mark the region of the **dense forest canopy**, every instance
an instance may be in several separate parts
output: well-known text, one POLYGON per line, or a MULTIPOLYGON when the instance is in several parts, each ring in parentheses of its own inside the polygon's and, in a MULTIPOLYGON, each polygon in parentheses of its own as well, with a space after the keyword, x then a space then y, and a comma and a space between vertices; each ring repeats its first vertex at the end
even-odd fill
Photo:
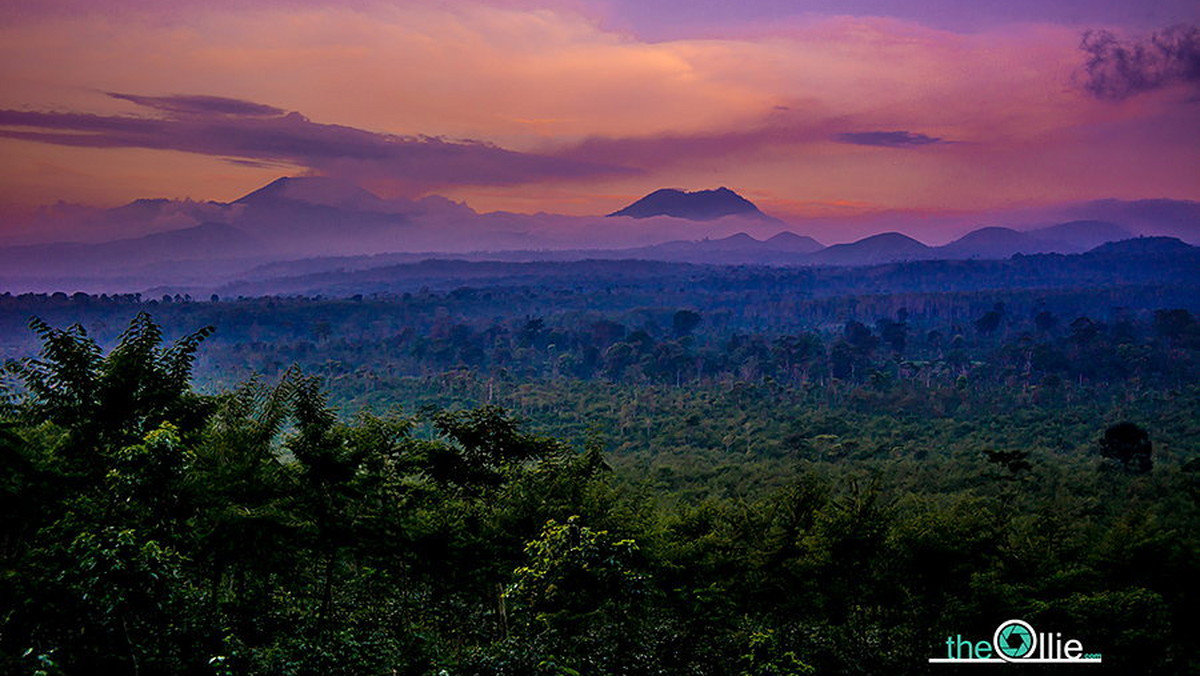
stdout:
POLYGON ((1200 0, 169 0, 0 0, 0 676, 941 676, 992 670, 1067 676, 1200 676, 1200 0))
MULTIPOLYGON (((679 268, 679 275, 626 277, 620 265, 592 278, 499 281, 345 297, 212 297, 57 294, 0 297, 0 332, 6 361, 0 444, 1 667, 8 673, 265 674, 742 674, 929 673, 948 636, 987 634, 1013 616, 1081 639, 1105 660, 1096 673, 1187 673, 1200 667, 1190 647, 1200 594, 1199 323, 1191 270, 1167 285, 1116 272, 1106 284, 871 291, 870 275, 746 268, 679 268)), ((879 275, 927 274, 899 264, 878 269, 879 275)))

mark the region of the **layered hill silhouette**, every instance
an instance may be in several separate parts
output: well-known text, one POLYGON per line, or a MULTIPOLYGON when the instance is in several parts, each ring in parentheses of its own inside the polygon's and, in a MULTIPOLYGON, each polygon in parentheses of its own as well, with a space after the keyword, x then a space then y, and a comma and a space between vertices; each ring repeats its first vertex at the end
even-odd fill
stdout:
POLYGON ((932 249, 919 241, 900 233, 890 232, 868 237, 855 242, 835 245, 817 252, 812 257, 812 261, 817 264, 827 265, 850 266, 866 265, 906 260, 918 260, 932 258, 932 249))
POLYGON ((0 248, 0 266, 5 277, 18 276, 83 276, 111 271, 131 271, 166 262, 195 262, 202 265, 210 261, 243 258, 257 261, 263 258, 264 249, 261 241, 242 230, 224 223, 204 223, 199 225, 166 232, 96 244, 64 243, 18 246, 0 248))
POLYGON ((1127 256, 1166 255, 1189 251, 1196 248, 1176 238, 1160 236, 1156 237, 1141 237, 1110 242, 1098 246, 1087 253, 1100 256, 1127 256))
MULTIPOLYGON (((856 267, 820 266, 800 272, 798 268, 775 269, 779 275, 808 274, 814 296, 843 293, 868 293, 885 287, 895 293, 945 291, 951 290, 1107 288, 1115 284, 1168 287, 1185 296, 1200 283, 1200 249, 1173 238, 1138 238, 1103 245, 1083 254, 1044 254, 1020 255, 1001 260, 953 260, 937 259, 885 262, 856 267)), ((617 259, 613 260, 517 261, 438 259, 381 261, 356 269, 347 264, 324 270, 305 270, 289 266, 272 266, 244 279, 213 289, 222 296, 299 295, 346 296, 355 293, 397 294, 426 289, 447 292, 491 285, 562 284, 571 287, 603 288, 610 285, 670 279, 695 281, 729 268, 675 261, 617 259)))
MULTIPOLYGON (((478 213, 466 205, 433 195, 418 200, 384 199, 353 183, 321 177, 281 178, 228 203, 144 198, 113 209, 73 212, 74 228, 101 240, 0 247, 0 290, 98 290, 118 282, 124 291, 189 280, 199 283, 241 275, 253 277, 359 270, 432 258, 490 261, 640 260, 722 265, 861 266, 924 260, 990 260, 1049 253, 1074 254, 1143 234, 1200 232, 1200 204, 1158 200, 1147 203, 1113 202, 1110 209, 1136 225, 1131 226, 1094 218, 1071 220, 1036 229, 981 227, 944 246, 929 246, 904 233, 889 232, 827 247, 813 238, 794 232, 728 188, 691 192, 669 189, 656 191, 607 217, 580 217, 546 214, 478 213), (1165 213, 1169 217, 1156 229, 1151 216, 1165 213)), ((1128 245, 1163 252, 1184 242, 1146 239, 1128 245)))
POLYGON ((1043 240, 1028 232, 1023 232, 1004 227, 985 227, 971 232, 941 248, 944 253, 953 258, 1006 258, 1013 255, 1051 252, 1062 249, 1063 243, 1043 240))
POLYGON ((958 259, 978 258, 983 259, 1006 258, 1016 254, 1059 253, 1080 253, 1091 249, 1101 244, 1130 238, 1135 235, 1129 230, 1113 223, 1090 220, 1079 220, 1028 231, 1022 231, 1001 227, 986 227, 975 230, 954 241, 937 249, 939 255, 947 258, 958 259))

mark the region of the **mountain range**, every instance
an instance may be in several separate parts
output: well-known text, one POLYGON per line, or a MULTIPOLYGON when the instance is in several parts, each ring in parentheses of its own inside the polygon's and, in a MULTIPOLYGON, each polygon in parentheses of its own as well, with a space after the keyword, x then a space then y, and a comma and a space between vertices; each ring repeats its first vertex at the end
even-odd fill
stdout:
MULTIPOLYGON (((387 256, 366 261, 342 260, 339 265, 322 267, 313 260, 267 266, 228 284, 200 289, 162 287, 152 293, 217 293, 220 297, 282 295, 345 297, 355 294, 396 294, 426 291, 471 293, 480 287, 547 285, 560 286, 569 297, 583 289, 602 290, 615 284, 682 284, 729 283, 727 267, 658 260, 483 260, 402 258, 387 256)), ((839 293, 872 293, 884 287, 893 293, 925 293, 953 289, 962 291, 1032 289, 1108 288, 1113 285, 1153 286, 1166 297, 1189 298, 1200 281, 1200 249, 1169 237, 1145 237, 1107 243, 1081 254, 1037 254, 1016 256, 1001 260, 915 260, 859 266, 775 267, 770 273, 747 271, 748 275, 803 276, 813 297, 839 293)))
POLYGON ((887 232, 827 247, 810 237, 790 231, 786 225, 729 188, 688 192, 672 189, 657 190, 606 217, 575 217, 546 214, 478 213, 466 205, 433 195, 418 200, 384 199, 352 183, 321 177, 280 178, 229 203, 142 199, 113 209, 57 214, 101 241, 30 244, 0 247, 0 290, 102 289, 114 285, 127 290, 166 284, 194 284, 218 279, 253 278, 286 270, 306 274, 339 270, 355 270, 438 257, 480 261, 548 261, 633 259, 710 264, 857 266, 920 260, 1004 259, 1016 255, 1085 252, 1103 244, 1149 234, 1169 234, 1194 243, 1200 230, 1200 203, 1154 200, 1142 211, 1132 202, 1112 202, 1110 211, 1122 216, 1122 224, 1098 218, 1072 220, 1041 228, 980 227, 943 246, 930 246, 900 232, 887 232), (1166 213, 1161 222, 1149 217, 1166 213))

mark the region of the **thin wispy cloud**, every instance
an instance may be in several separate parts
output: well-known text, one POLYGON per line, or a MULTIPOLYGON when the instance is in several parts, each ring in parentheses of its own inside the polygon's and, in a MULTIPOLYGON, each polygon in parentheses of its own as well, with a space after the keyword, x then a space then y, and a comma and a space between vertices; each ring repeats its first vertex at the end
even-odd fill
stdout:
POLYGON ((514 151, 479 141, 378 133, 347 126, 316 123, 301 114, 254 102, 230 98, 192 95, 148 96, 110 92, 112 98, 128 101, 159 114, 153 117, 0 109, 0 137, 66 146, 93 148, 137 148, 180 151, 220 157, 245 165, 258 166, 283 163, 332 175, 345 175, 359 179, 405 181, 426 185, 511 185, 562 178, 579 178, 628 174, 629 169, 514 151))
POLYGON ((908 148, 926 146, 935 144, 946 143, 943 139, 909 131, 865 131, 863 132, 849 132, 838 134, 835 138, 838 142, 857 145, 896 148, 908 148))
POLYGON ((629 163, 642 168, 663 167, 696 160, 745 155, 767 149, 778 149, 832 141, 847 144, 895 148, 908 148, 952 143, 941 138, 908 131, 868 131, 833 133, 833 129, 845 124, 844 120, 814 118, 782 107, 755 124, 688 134, 664 134, 629 137, 592 137, 564 151, 562 156, 582 161, 601 163, 629 163))
POLYGON ((140 106, 170 113, 178 116, 189 115, 209 116, 220 115, 243 117, 274 117, 285 115, 287 111, 276 107, 233 98, 201 95, 147 96, 114 92, 108 92, 108 96, 115 99, 128 101, 140 106))

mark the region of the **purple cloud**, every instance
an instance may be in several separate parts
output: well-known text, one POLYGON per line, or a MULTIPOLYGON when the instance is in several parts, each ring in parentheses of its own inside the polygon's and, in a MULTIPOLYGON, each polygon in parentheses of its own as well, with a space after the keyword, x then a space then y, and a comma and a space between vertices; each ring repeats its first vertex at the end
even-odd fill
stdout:
POLYGON ((116 93, 109 95, 158 112, 160 117, 110 116, 76 113, 0 110, 0 137, 79 147, 102 148, 144 148, 181 151, 226 158, 241 163, 287 163, 334 175, 401 180, 423 185, 467 184, 472 185, 509 185, 559 178, 576 178, 633 173, 627 168, 517 152, 479 141, 385 134, 339 125, 315 123, 299 113, 242 100, 205 96, 178 96, 156 97, 116 93))
POLYGON ((1083 71, 1082 88, 1098 99, 1119 101, 1143 92, 1155 90, 1182 83, 1200 87, 1200 29, 1195 25, 1179 25, 1152 34, 1147 38, 1139 40, 1122 40, 1107 30, 1088 31, 1083 36, 1080 47, 1088 56, 1083 71))
POLYGON ((897 148, 915 147, 941 143, 946 143, 943 139, 909 131, 868 131, 864 132, 850 132, 838 134, 835 138, 838 142, 857 145, 897 148))
POLYGON ((154 97, 112 92, 106 94, 112 98, 131 102, 138 105, 177 115, 221 115, 251 117, 270 117, 284 115, 287 111, 275 107, 237 99, 223 97, 199 95, 177 95, 162 97, 154 97))

